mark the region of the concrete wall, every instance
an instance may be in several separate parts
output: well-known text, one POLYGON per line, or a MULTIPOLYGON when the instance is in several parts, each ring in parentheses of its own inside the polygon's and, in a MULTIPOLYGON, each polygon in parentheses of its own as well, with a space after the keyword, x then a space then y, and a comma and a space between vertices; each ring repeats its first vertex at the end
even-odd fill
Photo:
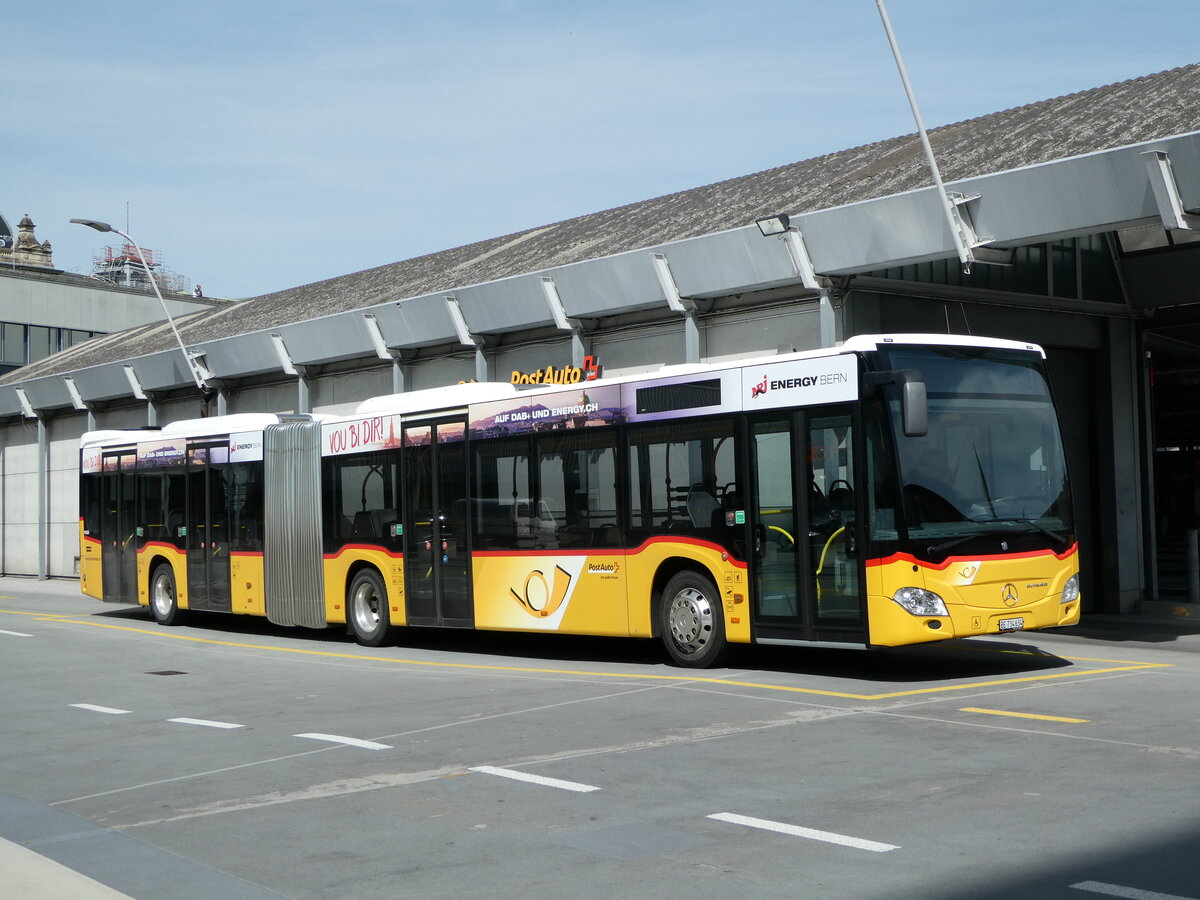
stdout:
POLYGON ((312 412, 341 415, 353 413, 360 402, 368 397, 386 395, 393 392, 391 364, 379 360, 369 367, 314 379, 309 386, 312 412))
POLYGON ((3 530, 0 534, 0 570, 5 574, 37 574, 38 554, 37 531, 38 496, 37 492, 38 448, 37 421, 26 418, 4 428, 0 440, 0 517, 3 521, 3 530))
POLYGON ((724 314, 707 322, 702 330, 702 346, 707 350, 704 354, 705 361, 714 362, 756 355, 772 355, 820 348, 821 339, 818 305, 810 301, 797 301, 782 307, 724 314))
MULTIPOLYGON (((154 294, 95 287, 80 286, 78 282, 66 283, 25 277, 0 271, 0 320, 18 323, 64 327, 103 332, 115 332, 162 319, 162 307, 154 294)), ((173 316, 210 308, 210 304, 198 303, 189 298, 172 295, 164 297, 173 316)))
POLYGON ((51 577, 78 575, 79 537, 78 529, 79 511, 79 439, 87 429, 87 414, 78 413, 48 419, 47 426, 49 442, 49 489, 48 494, 49 528, 47 560, 51 577))

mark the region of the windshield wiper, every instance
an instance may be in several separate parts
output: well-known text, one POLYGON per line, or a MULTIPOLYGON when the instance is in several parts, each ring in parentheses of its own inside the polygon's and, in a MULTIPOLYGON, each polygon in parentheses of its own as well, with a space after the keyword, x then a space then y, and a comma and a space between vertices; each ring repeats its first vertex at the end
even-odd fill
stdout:
POLYGON ((954 538, 935 545, 931 545, 926 548, 926 553, 930 556, 937 556, 954 547, 980 537, 986 536, 990 533, 981 531, 954 538))
POLYGON ((994 519, 996 516, 996 509, 990 491, 983 465, 978 452, 978 447, 972 446, 984 495, 994 519))

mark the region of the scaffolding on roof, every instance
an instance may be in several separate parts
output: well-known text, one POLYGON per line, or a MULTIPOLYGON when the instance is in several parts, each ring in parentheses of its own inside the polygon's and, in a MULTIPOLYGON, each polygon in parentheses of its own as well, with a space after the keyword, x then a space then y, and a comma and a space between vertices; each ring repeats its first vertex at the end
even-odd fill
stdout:
POLYGON ((152 289, 147 276, 147 267, 163 293, 174 293, 187 292, 188 279, 162 265, 159 261, 159 251, 143 249, 145 267, 139 258, 137 248, 127 243, 117 248, 106 246, 101 254, 93 257, 92 276, 114 286, 146 290, 152 289))

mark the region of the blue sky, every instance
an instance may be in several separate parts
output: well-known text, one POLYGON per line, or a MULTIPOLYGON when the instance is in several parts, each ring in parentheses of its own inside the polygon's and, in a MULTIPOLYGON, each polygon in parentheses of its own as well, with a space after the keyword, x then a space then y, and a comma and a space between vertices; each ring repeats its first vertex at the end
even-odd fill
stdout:
MULTIPOLYGON (((107 237, 67 222, 73 216, 100 219, 124 229, 210 295, 245 298, 762 170, 915 130, 874 0, 594 1, 584 4, 545 0, 322 0, 92 3, 60 0, 11 7, 0 29, 0 46, 8 83, 2 97, 0 211, 12 227, 27 212, 63 270, 87 273, 107 237)), ((928 127, 1200 61, 1200 0, 1007 1, 890 0, 887 7, 928 127)))

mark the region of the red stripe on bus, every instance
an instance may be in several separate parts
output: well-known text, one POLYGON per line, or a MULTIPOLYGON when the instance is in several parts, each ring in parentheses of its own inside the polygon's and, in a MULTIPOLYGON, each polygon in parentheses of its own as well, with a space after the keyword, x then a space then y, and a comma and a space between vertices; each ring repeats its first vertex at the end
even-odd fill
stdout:
POLYGON ((327 560, 334 560, 350 551, 369 551, 377 553, 382 553, 390 558, 403 559, 403 553, 399 552, 390 551, 379 545, 355 544, 345 544, 336 552, 323 554, 323 558, 327 560))
POLYGON ((977 555, 973 556, 952 556, 937 564, 921 560, 908 553, 897 553, 885 558, 865 560, 866 567, 881 566, 902 562, 940 571, 958 563, 969 562, 1026 559, 1052 555, 1060 560, 1066 560, 1075 554, 1079 548, 1077 542, 1061 554, 1049 549, 1018 553, 977 555))
POLYGON ((186 551, 173 544, 160 541, 147 541, 140 550, 144 551, 149 548, 159 548, 182 553, 186 551))

